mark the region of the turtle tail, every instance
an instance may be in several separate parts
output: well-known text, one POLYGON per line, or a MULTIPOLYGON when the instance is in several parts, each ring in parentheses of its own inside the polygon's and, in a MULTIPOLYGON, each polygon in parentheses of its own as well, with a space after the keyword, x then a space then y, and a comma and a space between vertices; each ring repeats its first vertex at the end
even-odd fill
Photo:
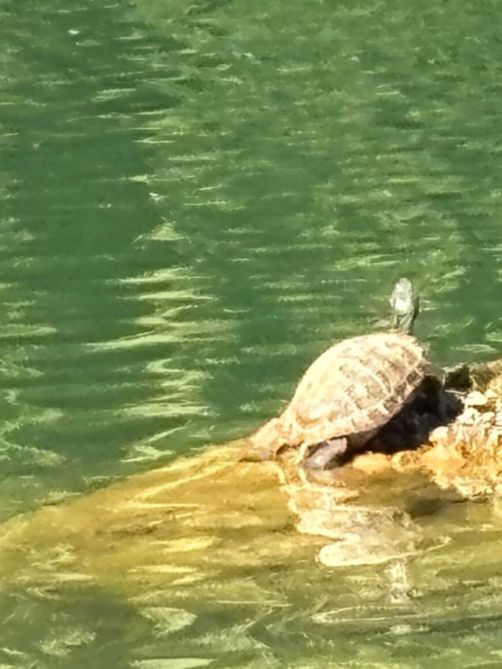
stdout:
POLYGON ((284 434, 283 426, 281 418, 274 418, 265 424, 248 439, 248 447, 242 459, 249 461, 261 461, 274 459, 281 448, 287 444, 284 434))

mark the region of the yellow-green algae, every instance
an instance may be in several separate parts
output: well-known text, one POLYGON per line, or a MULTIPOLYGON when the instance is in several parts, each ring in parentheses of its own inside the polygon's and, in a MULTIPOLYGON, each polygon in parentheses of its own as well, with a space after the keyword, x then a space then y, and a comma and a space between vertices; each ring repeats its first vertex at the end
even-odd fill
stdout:
MULTIPOLYGON (((167 668, 205 666, 225 658, 236 667, 281 666, 281 653, 276 652, 278 640, 299 645, 293 667, 323 667, 331 642, 340 658, 358 657, 356 666, 375 666, 386 656, 381 634, 397 641, 427 632, 434 656, 444 652, 435 634, 442 627, 464 625, 466 618, 480 623, 502 612, 502 532, 496 497, 474 503, 453 486, 435 484, 430 455, 436 446, 419 449, 407 465, 405 457, 371 454, 355 459, 352 464, 316 477, 307 477, 297 466, 295 453, 285 453, 279 462, 242 462, 244 441, 215 447, 160 468, 127 479, 86 496, 16 517, 2 525, 0 541, 0 592, 27 591, 39 599, 49 600, 78 589, 112 592, 150 628, 152 636, 172 649, 172 655, 160 657, 147 654, 133 666, 167 668), (356 651, 354 635, 363 630, 369 635, 356 651)), ((92 638, 93 630, 75 627, 47 635, 43 652, 62 658, 92 638)), ((477 462, 476 477, 484 469, 477 462)))
MULTIPOLYGON (((314 476, 302 473, 292 452, 284 454, 278 462, 242 462, 244 441, 210 448, 204 452, 129 478, 80 498, 16 517, 3 524, 0 540, 0 575, 5 579, 42 586, 60 582, 99 582, 136 596, 161 586, 172 588, 182 602, 208 594, 255 607, 285 606, 284 592, 273 586, 275 569, 288 578, 288 588, 303 588, 304 582, 295 583, 294 571, 311 563, 310 577, 322 580, 328 572, 318 564, 320 555, 333 554, 332 566, 367 565, 412 557, 408 565, 422 578, 422 570, 431 560, 437 562, 443 555, 447 565, 458 534, 471 533, 474 528, 456 524, 484 516, 492 532, 497 526, 494 500, 473 504, 468 497, 479 498, 477 484, 482 476, 487 481, 498 475, 499 452, 492 443, 492 453, 473 442, 472 459, 462 464, 464 491, 457 486, 459 443, 451 444, 446 455, 444 439, 433 446, 395 455, 369 454, 356 458, 350 465, 314 476), (473 482, 472 495, 465 491, 468 483, 473 482)), ((163 617, 161 610, 144 614, 155 619, 163 617)), ((433 586, 430 576, 418 582, 433 586)))

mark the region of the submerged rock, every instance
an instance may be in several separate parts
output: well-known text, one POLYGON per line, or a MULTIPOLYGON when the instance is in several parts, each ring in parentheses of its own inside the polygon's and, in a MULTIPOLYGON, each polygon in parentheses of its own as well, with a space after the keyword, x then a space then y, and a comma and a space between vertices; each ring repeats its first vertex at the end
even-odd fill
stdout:
MULTIPOLYGON (((351 634, 359 640, 362 629, 372 639, 395 629, 400 635, 455 621, 459 615, 480 621, 489 604, 489 620, 502 609, 496 586, 502 578, 502 535, 499 518, 487 504, 458 504, 461 494, 438 487, 431 473, 440 471, 424 457, 436 446, 410 451, 407 465, 403 454, 365 454, 343 467, 326 472, 309 472, 308 479, 294 452, 283 452, 278 462, 244 463, 239 461, 243 441, 214 448, 144 474, 134 476, 89 495, 14 518, 0 527, 0 595, 3 604, 34 598, 52 627, 51 606, 75 593, 87 593, 91 602, 122 601, 127 611, 127 628, 136 627, 155 644, 157 658, 225 658, 225 666, 285 666, 271 651, 283 642, 288 648, 295 639, 309 639, 298 651, 304 666, 313 666, 309 654, 313 642, 327 653, 351 634)), ((50 633, 45 648, 65 653, 75 638, 62 637, 63 646, 56 646, 50 633)))

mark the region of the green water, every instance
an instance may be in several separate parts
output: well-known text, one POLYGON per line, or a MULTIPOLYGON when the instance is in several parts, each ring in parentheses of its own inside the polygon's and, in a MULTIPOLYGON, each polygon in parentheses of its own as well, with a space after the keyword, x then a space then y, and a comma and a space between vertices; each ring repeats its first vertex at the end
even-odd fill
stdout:
MULTIPOLYGON (((181 0, 0 0, 0 348, 0 515, 2 519, 164 462, 183 452, 246 434, 281 407, 306 364, 334 339, 367 331, 385 323, 388 293, 396 278, 409 275, 423 295, 423 312, 417 330, 439 362, 489 358, 501 350, 502 165, 501 160, 502 49, 499 2, 376 2, 181 0)), ((181 669, 203 665, 156 660, 155 639, 117 597, 82 586, 53 601, 32 593, 2 595, 0 667, 127 667, 147 656, 147 669, 181 669), (83 640, 52 643, 76 618, 93 622, 93 633, 83 640)), ((378 658, 381 667, 422 667, 454 655, 455 667, 502 667, 502 642, 498 614, 490 615, 489 607, 476 624, 459 614, 454 625, 436 626, 427 647, 414 637, 399 636, 396 653, 378 658), (461 651, 468 631, 469 639, 491 649, 486 656, 461 651)), ((376 656, 364 654, 365 626, 352 628, 343 653, 313 630, 298 623, 293 637, 261 639, 284 666, 376 666, 376 656), (354 660, 347 647, 363 648, 354 660)), ((211 655, 213 667, 244 666, 221 659, 217 648, 211 655)), ((232 621, 222 607, 221 629, 232 621)))

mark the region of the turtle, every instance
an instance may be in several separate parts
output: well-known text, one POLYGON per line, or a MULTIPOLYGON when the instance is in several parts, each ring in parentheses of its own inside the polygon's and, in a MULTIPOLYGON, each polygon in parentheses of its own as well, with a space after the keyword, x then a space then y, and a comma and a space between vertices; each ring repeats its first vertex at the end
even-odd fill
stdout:
POLYGON ((298 447, 300 458, 306 468, 323 469, 341 464, 351 452, 363 445, 403 407, 424 380, 428 363, 424 346, 410 333, 419 308, 409 279, 399 279, 390 299, 394 315, 394 330, 352 337, 334 344, 318 357, 305 372, 288 405, 282 413, 265 424, 251 437, 245 459, 263 460, 275 458, 283 447, 298 447))

